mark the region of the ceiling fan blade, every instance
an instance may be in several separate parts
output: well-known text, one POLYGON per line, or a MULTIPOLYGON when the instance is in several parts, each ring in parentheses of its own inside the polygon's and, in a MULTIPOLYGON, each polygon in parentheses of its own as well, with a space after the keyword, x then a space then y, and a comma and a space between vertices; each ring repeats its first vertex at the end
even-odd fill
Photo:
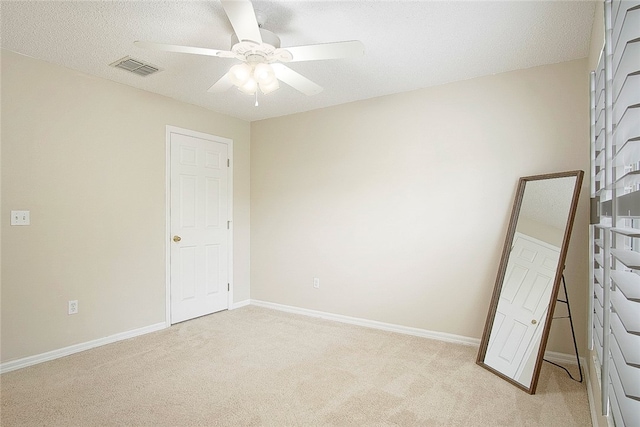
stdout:
POLYGON ((207 90, 208 92, 213 93, 219 93, 223 92, 227 90, 233 86, 233 84, 230 78, 230 75, 231 74, 227 73, 223 76, 207 90))
POLYGON ((277 78, 293 88, 309 96, 322 92, 323 88, 295 71, 280 63, 271 64, 277 78))
POLYGON ((361 56, 364 54, 364 45, 359 41, 345 41, 339 42, 291 47, 283 48, 290 53, 294 57, 289 62, 293 62, 317 60, 347 58, 361 56))
POLYGON ((221 3, 239 41, 252 41, 258 43, 262 43, 262 39, 259 27, 253 6, 250 1, 238 0, 222 0, 221 3))
POLYGON ((183 53, 194 54, 218 57, 233 58, 237 56, 232 52, 206 48, 173 45, 142 41, 135 41, 134 44, 139 47, 147 49, 183 53))

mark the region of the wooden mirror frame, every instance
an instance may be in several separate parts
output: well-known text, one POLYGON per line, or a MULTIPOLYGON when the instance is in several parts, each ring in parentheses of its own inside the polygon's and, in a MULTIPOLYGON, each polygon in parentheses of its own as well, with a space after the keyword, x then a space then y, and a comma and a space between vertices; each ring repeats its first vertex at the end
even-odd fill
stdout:
POLYGON ((500 263, 497 276, 476 362, 479 365, 530 394, 535 393, 553 317, 558 292, 564 268, 570 238, 572 230, 584 173, 581 169, 566 172, 520 177, 500 263), (515 234, 527 182, 566 177, 576 177, 575 184, 566 225, 550 298, 549 307, 545 320, 544 329, 542 334, 532 378, 529 387, 485 364, 484 361, 487 351, 490 333, 491 333, 505 276, 507 266, 515 234))

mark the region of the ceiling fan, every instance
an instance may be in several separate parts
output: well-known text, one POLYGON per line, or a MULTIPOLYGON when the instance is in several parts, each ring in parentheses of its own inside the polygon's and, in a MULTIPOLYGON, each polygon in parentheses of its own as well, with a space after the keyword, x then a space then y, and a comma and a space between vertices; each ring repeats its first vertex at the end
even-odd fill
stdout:
POLYGON ((279 80, 307 95, 313 95, 323 91, 322 87, 288 67, 283 63, 356 57, 364 54, 364 45, 359 41, 348 41, 280 48, 280 40, 276 34, 261 27, 251 2, 246 0, 221 0, 223 8, 235 32, 232 36, 231 49, 227 51, 206 48, 172 45, 141 41, 133 42, 140 47, 155 50, 212 56, 222 58, 235 58, 242 62, 231 67, 229 71, 208 89, 208 92, 217 93, 225 91, 235 85, 242 92, 251 95, 257 94, 258 87, 264 95, 279 89, 279 80))

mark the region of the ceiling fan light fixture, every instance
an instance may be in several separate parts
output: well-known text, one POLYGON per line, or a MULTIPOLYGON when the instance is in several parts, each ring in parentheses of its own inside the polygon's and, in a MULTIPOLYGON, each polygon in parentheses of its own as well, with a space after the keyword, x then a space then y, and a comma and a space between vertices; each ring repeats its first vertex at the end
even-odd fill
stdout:
POLYGON ((242 92, 249 95, 252 95, 257 92, 258 84, 252 77, 249 77, 243 85, 238 86, 238 89, 242 92))
POLYGON ((263 94, 271 93, 279 88, 279 84, 274 71, 270 64, 264 63, 251 64, 247 63, 233 65, 229 71, 229 80, 242 92, 249 95, 254 95, 257 91, 259 87, 263 94))
POLYGON ((269 64, 263 63, 259 63, 255 65, 253 76, 255 80, 259 83, 267 84, 272 83, 275 78, 275 74, 272 68, 269 64))
POLYGON ((273 81, 266 83, 259 82, 259 86, 261 91, 264 95, 266 95, 275 91, 279 89, 279 85, 278 80, 274 77, 273 81))
POLYGON ((252 70, 250 66, 246 63, 236 64, 237 65, 232 66, 229 72, 229 76, 232 83, 240 88, 241 87, 248 83, 249 80, 252 80, 252 70))

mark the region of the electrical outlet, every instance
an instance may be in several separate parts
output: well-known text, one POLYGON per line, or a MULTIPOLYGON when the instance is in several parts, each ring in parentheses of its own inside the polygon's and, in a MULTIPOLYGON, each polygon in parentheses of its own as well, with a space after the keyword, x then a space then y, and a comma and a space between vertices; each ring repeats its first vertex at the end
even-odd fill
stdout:
POLYGON ((78 301, 76 300, 72 300, 68 301, 68 314, 70 315, 79 313, 78 312, 78 301))
POLYGON ((313 287, 317 289, 320 287, 320 279, 318 278, 314 278, 313 281, 313 287))

